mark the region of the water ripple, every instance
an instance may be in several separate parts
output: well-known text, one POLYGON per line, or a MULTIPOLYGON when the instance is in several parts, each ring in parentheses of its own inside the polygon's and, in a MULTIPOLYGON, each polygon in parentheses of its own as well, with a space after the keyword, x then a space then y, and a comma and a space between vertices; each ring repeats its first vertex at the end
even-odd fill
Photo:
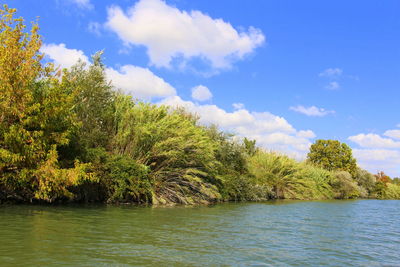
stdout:
POLYGON ((180 266, 400 266, 400 201, 357 200, 359 201, 284 201, 260 203, 238 203, 222 204, 210 207, 156 207, 114 206, 0 206, 0 265, 59 266, 128 266, 132 265, 151 266, 157 265, 180 266))

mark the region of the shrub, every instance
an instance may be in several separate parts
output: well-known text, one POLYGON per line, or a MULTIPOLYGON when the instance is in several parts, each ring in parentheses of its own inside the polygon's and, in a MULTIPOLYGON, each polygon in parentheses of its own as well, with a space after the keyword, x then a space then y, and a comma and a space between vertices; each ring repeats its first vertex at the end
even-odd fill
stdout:
POLYGON ((345 199, 354 198, 358 197, 360 194, 359 188, 356 182, 352 178, 351 174, 345 171, 337 171, 334 175, 333 179, 331 182, 331 184, 335 193, 335 198, 345 199))

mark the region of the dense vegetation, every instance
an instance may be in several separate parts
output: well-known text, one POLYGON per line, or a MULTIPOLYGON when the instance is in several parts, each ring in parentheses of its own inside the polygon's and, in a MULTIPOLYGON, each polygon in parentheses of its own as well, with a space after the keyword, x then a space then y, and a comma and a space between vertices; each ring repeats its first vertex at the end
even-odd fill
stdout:
POLYGON ((94 54, 91 65, 79 62, 71 68, 60 71, 50 64, 42 64, 43 56, 39 51, 41 42, 37 24, 33 23, 31 31, 27 32, 23 19, 15 17, 15 10, 4 6, 0 13, 0 201, 43 202, 47 203, 68 201, 89 202, 126 202, 162 204, 171 203, 193 204, 226 201, 280 199, 319 199, 369 197, 378 198, 400 198, 400 187, 398 179, 391 179, 383 173, 373 175, 358 167, 348 146, 332 140, 318 140, 312 145, 307 161, 299 162, 280 154, 267 152, 256 146, 255 141, 246 139, 240 141, 232 135, 219 131, 217 127, 200 125, 196 116, 183 110, 140 102, 118 91, 108 82, 101 59, 101 53, 94 54))

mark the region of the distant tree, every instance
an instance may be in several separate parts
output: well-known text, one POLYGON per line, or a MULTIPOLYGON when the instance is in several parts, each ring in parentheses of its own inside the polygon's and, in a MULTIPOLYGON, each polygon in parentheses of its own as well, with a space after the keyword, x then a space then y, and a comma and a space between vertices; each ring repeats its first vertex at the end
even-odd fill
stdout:
POLYGON ((330 171, 346 171, 350 173, 353 177, 356 175, 357 166, 356 161, 353 157, 351 148, 347 145, 336 140, 323 140, 319 139, 310 147, 310 151, 307 156, 308 161, 314 164, 330 171))
POLYGON ((382 171, 379 172, 375 175, 376 179, 377 182, 381 182, 385 184, 386 185, 387 183, 391 183, 392 181, 392 179, 382 171))
POLYGON ((356 174, 353 178, 357 181, 358 184, 362 190, 362 192, 361 196, 364 197, 369 197, 369 196, 374 189, 376 181, 376 177, 372 174, 365 170, 358 168, 357 169, 356 174))
POLYGON ((381 171, 374 175, 376 178, 376 183, 374 188, 374 192, 377 198, 387 198, 387 191, 390 184, 391 186, 392 180, 392 179, 382 171, 381 171))
POLYGON ((351 174, 346 171, 339 171, 335 173, 333 181, 331 183, 335 193, 335 197, 340 199, 344 199, 355 198, 359 196, 360 195, 359 188, 357 185, 356 181, 353 180, 351 174))

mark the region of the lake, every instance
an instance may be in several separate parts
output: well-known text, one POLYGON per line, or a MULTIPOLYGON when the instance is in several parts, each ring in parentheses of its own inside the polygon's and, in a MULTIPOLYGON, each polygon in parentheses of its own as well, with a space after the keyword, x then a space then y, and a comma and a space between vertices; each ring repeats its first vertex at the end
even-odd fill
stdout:
POLYGON ((400 201, 382 200, 364 200, 338 201, 275 201, 259 203, 229 203, 210 206, 184 207, 153 207, 94 205, 43 206, 27 205, 12 205, 0 206, 0 266, 24 265, 29 266, 127 266, 131 265, 152 266, 400 266, 400 201))

